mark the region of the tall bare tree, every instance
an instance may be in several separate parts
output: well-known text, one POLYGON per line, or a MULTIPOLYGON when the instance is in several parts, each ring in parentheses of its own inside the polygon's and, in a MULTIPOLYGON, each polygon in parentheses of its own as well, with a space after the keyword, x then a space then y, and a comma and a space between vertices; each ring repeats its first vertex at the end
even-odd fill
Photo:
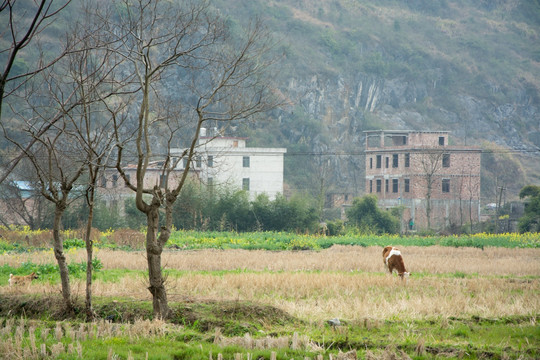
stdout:
POLYGON ((331 158, 326 155, 314 155, 315 171, 316 175, 313 180, 317 182, 313 188, 317 190, 314 196, 317 202, 319 215, 319 221, 322 222, 323 220, 323 212, 327 194, 335 180, 335 168, 331 162, 331 158))
POLYGON ((154 314, 159 317, 168 317, 170 311, 162 272, 161 253, 170 236, 172 227, 172 207, 185 183, 198 147, 199 136, 204 123, 210 121, 214 124, 224 124, 237 120, 243 120, 276 107, 279 103, 273 95, 273 90, 265 75, 270 63, 264 57, 268 51, 271 37, 259 22, 255 23, 240 36, 233 39, 226 26, 211 8, 208 1, 188 1, 180 3, 154 0, 115 1, 109 9, 122 10, 113 16, 106 12, 101 22, 108 24, 108 32, 95 35, 110 40, 111 47, 124 61, 124 71, 135 73, 138 81, 133 86, 139 90, 139 95, 131 109, 136 118, 136 136, 132 147, 124 146, 120 127, 117 136, 118 149, 117 168, 128 187, 134 191, 137 209, 146 214, 147 224, 146 247, 149 274, 149 290, 152 295, 154 314), (144 183, 152 161, 156 160, 161 160, 151 165, 159 167, 162 180, 159 185, 144 183), (133 148, 133 159, 137 167, 135 179, 130 178, 124 171, 124 163, 133 148), (185 159, 187 166, 173 182, 172 173, 178 172, 177 163, 185 159), (184 148, 180 156, 172 157, 173 146, 184 148), (164 213, 164 220, 160 228, 160 211, 164 213))
POLYGON ((424 148, 417 153, 411 161, 416 161, 420 165, 414 167, 421 169, 420 176, 425 179, 426 216, 427 218, 427 228, 431 229, 432 196, 433 194, 434 186, 440 179, 440 175, 439 173, 442 167, 444 150, 429 148, 424 148))
MULTIPOLYGON (((43 0, 31 2, 12 0, 2 0, 0 4, 0 23, 8 25, 0 33, 0 37, 6 40, 6 46, 0 49, 0 60, 2 64, 2 71, 0 75, 0 120, 2 116, 3 101, 27 80, 50 66, 63 56, 64 52, 60 53, 56 58, 47 60, 40 56, 32 69, 21 69, 14 71, 17 59, 24 50, 39 37, 40 33, 57 17, 59 13, 67 7, 71 0, 43 0), (15 83, 12 88, 6 91, 7 83, 15 83)), ((1 184, 24 156, 24 152, 20 152, 18 156, 14 157, 0 176, 1 184)), ((31 142, 24 150, 28 150, 36 142, 31 142)))
POLYGON ((11 108, 21 124, 20 132, 12 135, 8 129, 4 126, 4 134, 26 157, 35 170, 38 184, 42 196, 54 204, 53 241, 55 255, 60 268, 63 296, 68 309, 73 308, 67 263, 63 252, 63 242, 59 233, 62 228, 62 216, 69 205, 75 198, 85 196, 90 209, 85 238, 87 249, 87 273, 86 304, 88 316, 92 316, 91 301, 92 250, 91 232, 95 191, 98 175, 111 155, 115 138, 113 124, 120 127, 125 117, 121 114, 125 107, 117 94, 126 95, 123 91, 125 84, 130 82, 129 77, 118 80, 114 77, 117 73, 115 69, 121 62, 114 58, 115 53, 101 43, 95 43, 89 34, 99 30, 102 24, 86 17, 82 22, 85 26, 77 26, 67 38, 67 46, 72 50, 59 61, 36 76, 37 81, 27 84, 26 89, 30 90, 23 98, 28 105, 25 109, 11 108))
MULTIPOLYGON (((63 298, 67 311, 71 311, 73 307, 67 262, 63 249, 63 240, 60 233, 62 226, 62 217, 73 197, 74 186, 85 170, 86 163, 78 159, 77 155, 80 151, 76 140, 70 136, 65 122, 58 122, 55 131, 49 131, 46 136, 36 138, 36 143, 30 150, 26 149, 19 143, 15 143, 34 167, 38 181, 39 190, 44 198, 50 201, 54 206, 53 237, 53 244, 54 254, 59 266, 63 298)), ((32 124, 28 123, 29 136, 33 136, 32 130, 32 124)), ((43 117, 38 120, 43 122, 43 117)))
POLYGON ((78 139, 81 148, 80 159, 86 163, 86 179, 82 184, 85 188, 85 199, 89 210, 84 237, 87 253, 86 292, 86 313, 89 320, 93 318, 92 299, 93 243, 91 236, 98 179, 108 164, 114 147, 114 129, 123 125, 126 118, 125 109, 126 105, 118 95, 126 95, 124 88, 130 84, 130 75, 118 78, 114 78, 117 74, 116 67, 122 63, 115 58, 115 52, 108 48, 101 40, 94 37, 92 33, 99 32, 104 25, 94 17, 95 13, 92 9, 93 4, 83 4, 81 19, 68 37, 68 41, 71 51, 65 57, 63 61, 66 65, 62 73, 70 85, 76 90, 74 98, 78 105, 66 114, 66 119, 69 123, 73 136, 78 139))

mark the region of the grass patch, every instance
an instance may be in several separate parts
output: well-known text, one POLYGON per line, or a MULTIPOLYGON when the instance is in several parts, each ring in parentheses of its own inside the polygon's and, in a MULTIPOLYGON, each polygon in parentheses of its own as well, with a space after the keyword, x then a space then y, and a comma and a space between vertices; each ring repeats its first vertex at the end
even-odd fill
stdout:
POLYGON ((0 295, 0 349, 11 349, 16 356, 27 358, 44 351, 48 355, 65 359, 88 358, 128 358, 143 359, 147 356, 152 359, 207 359, 221 354, 226 359, 232 359, 239 354, 249 354, 254 358, 270 359, 273 351, 278 358, 295 359, 314 358, 320 354, 324 360, 350 350, 360 358, 402 358, 406 355, 418 359, 428 359, 439 356, 476 359, 485 358, 538 358, 540 345, 539 315, 498 318, 452 318, 438 317, 416 320, 394 319, 385 321, 367 318, 350 321, 343 320, 340 326, 332 326, 327 323, 302 321, 274 308, 247 302, 221 302, 173 303, 173 316, 170 321, 150 320, 151 304, 147 302, 134 302, 127 299, 97 299, 95 307, 101 318, 92 323, 84 323, 77 314, 70 318, 52 317, 62 305, 56 298, 10 296, 0 295), (111 313, 119 314, 119 318, 103 321, 111 313), (47 318, 42 317, 47 308, 50 312, 47 318))

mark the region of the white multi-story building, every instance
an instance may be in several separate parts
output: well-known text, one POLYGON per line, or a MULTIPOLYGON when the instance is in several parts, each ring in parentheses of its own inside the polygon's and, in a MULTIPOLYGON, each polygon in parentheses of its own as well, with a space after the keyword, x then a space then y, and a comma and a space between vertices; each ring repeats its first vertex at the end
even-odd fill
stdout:
MULTIPOLYGON (((190 168, 198 172, 200 181, 208 185, 217 187, 224 186, 236 189, 242 189, 248 191, 251 199, 262 193, 266 193, 271 200, 275 199, 276 195, 283 192, 283 176, 285 148, 264 148, 246 147, 246 138, 236 137, 208 137, 204 130, 200 139, 196 157, 190 168)), ((181 156, 184 149, 176 149, 172 151, 172 155, 181 156)), ((185 161, 178 164, 179 168, 185 168, 185 161)))

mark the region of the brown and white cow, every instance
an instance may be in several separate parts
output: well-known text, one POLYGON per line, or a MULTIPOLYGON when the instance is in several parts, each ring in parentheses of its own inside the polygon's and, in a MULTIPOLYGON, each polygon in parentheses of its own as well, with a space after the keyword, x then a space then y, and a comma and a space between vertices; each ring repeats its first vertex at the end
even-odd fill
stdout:
POLYGON ((388 269, 391 275, 395 269, 402 280, 407 280, 411 273, 407 271, 400 251, 396 247, 390 246, 386 246, 383 250, 382 254, 383 258, 383 262, 388 269))
POLYGON ((33 280, 38 278, 38 275, 34 272, 30 273, 32 274, 22 276, 18 276, 11 274, 10 275, 9 280, 9 284, 10 286, 17 285, 26 285, 30 284, 33 280))

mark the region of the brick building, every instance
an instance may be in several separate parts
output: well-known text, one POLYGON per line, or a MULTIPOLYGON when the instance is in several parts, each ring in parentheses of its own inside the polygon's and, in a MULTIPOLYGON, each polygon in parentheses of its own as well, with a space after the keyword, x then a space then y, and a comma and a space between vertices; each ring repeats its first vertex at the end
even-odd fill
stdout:
POLYGON ((366 193, 377 195, 380 207, 387 208, 403 206, 402 229, 413 230, 430 228, 440 229, 477 222, 479 218, 480 208, 480 167, 481 151, 478 147, 456 146, 449 146, 449 131, 411 131, 403 130, 393 131, 379 130, 377 131, 366 131, 366 193))

